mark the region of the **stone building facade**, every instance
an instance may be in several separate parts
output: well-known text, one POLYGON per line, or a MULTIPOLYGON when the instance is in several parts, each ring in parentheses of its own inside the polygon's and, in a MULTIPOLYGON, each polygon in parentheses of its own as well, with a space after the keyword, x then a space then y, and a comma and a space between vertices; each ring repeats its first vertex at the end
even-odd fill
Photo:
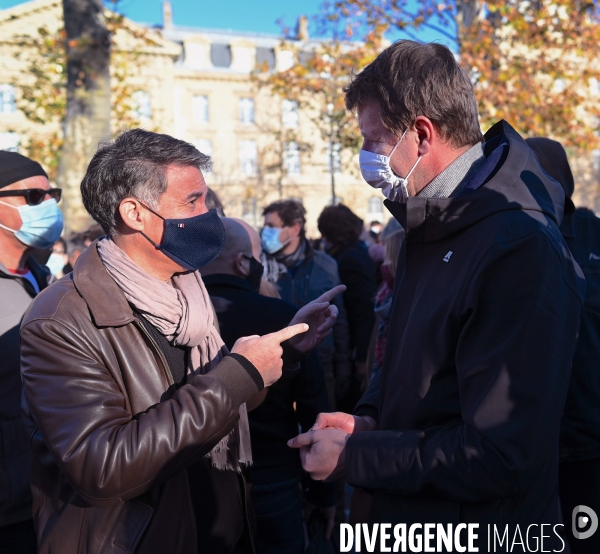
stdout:
MULTIPOLYGON (((207 182, 221 198, 227 215, 241 217, 259 228, 261 222, 261 210, 268 203, 279 198, 295 198, 302 201, 307 211, 309 235, 317 236, 316 221, 323 207, 332 201, 328 147, 308 115, 291 102, 257 87, 251 75, 258 66, 280 71, 291 66, 298 55, 314 46, 307 35, 304 21, 300 21, 298 38, 284 41, 273 35, 173 26, 170 3, 164 3, 162 27, 150 29, 126 19, 115 37, 113 52, 135 52, 135 67, 126 73, 133 88, 132 101, 139 121, 143 127, 191 142, 213 159, 213 171, 207 175, 207 182)), ((22 149, 29 139, 46 131, 43 127, 28 120, 18 108, 20 86, 29 79, 27 63, 16 55, 21 37, 43 26, 53 33, 62 27, 62 6, 60 0, 35 0, 0 11, 0 149, 22 149)), ((385 219, 381 195, 372 190, 361 178, 356 155, 349 154, 333 164, 337 199, 352 208, 366 222, 385 219)), ((120 129, 119 121, 113 121, 113 129, 120 129)))

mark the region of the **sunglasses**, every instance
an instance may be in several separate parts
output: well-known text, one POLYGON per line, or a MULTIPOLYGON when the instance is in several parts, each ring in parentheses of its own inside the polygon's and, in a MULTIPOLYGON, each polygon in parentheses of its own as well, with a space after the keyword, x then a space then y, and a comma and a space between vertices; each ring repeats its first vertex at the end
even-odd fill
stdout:
POLYGON ((22 196, 25 197, 27 204, 32 206, 41 204, 45 200, 46 195, 50 195, 50 197, 58 202, 60 201, 62 193, 62 189, 58 188, 45 189, 34 188, 30 189, 16 190, 4 191, 0 191, 0 197, 22 196))

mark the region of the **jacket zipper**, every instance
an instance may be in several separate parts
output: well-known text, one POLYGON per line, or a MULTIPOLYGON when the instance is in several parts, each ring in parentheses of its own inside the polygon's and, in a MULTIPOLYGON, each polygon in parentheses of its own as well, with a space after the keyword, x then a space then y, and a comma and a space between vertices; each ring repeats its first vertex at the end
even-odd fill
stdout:
POLYGON ((155 350, 155 354, 159 359, 162 365, 163 372, 167 379, 169 386, 174 385, 174 380, 165 357, 156 342, 148 332, 137 318, 134 321, 137 327, 141 330, 144 335, 149 341, 155 350))

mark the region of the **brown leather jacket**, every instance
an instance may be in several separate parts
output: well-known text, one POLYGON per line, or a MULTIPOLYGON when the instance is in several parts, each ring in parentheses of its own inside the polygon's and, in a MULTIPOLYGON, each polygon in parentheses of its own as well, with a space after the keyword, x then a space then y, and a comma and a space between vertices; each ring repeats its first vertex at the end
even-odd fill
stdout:
POLYGON ((41 292, 25 315, 21 329, 24 409, 31 436, 33 510, 40 554, 111 553, 165 553, 188 554, 197 552, 196 527, 185 468, 209 452, 237 421, 239 406, 259 391, 246 370, 233 357, 226 357, 209 374, 192 377, 176 392, 170 371, 157 345, 145 331, 120 290, 104 268, 94 243, 79 258, 72 273, 41 292))

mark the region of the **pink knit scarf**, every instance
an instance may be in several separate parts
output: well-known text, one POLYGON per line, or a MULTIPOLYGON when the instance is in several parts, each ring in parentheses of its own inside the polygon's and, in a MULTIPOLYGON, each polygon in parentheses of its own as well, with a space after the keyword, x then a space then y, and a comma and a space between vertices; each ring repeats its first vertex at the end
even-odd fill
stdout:
MULTIPOLYGON (((97 243, 99 255, 108 272, 120 288, 130 304, 167 338, 173 345, 189 347, 187 375, 206 374, 221 361, 228 351, 214 325, 213 311, 209 296, 198 271, 194 272, 174 275, 169 283, 165 283, 143 271, 115 243, 111 238, 107 237, 97 243)), ((239 470, 241 465, 248 465, 252 463, 249 428, 246 404, 240 407, 240 419, 232 431, 227 435, 207 454, 216 468, 239 470)))

